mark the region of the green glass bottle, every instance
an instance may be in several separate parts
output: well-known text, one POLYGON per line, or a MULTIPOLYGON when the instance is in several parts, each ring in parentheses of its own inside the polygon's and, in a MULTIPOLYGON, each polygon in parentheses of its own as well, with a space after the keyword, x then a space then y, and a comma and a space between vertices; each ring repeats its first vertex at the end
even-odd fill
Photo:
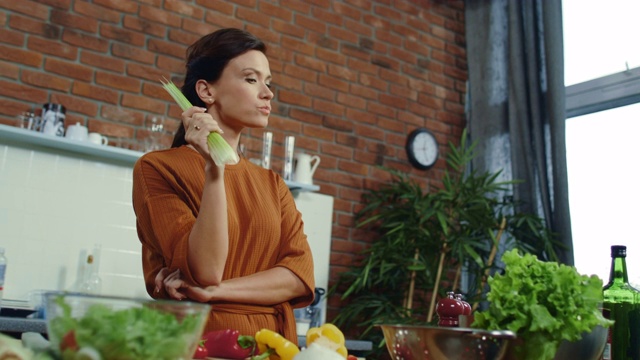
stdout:
POLYGON ((640 292, 629 284, 626 263, 626 246, 614 245, 611 249, 611 266, 609 282, 603 288, 604 299, 603 308, 604 315, 615 322, 610 328, 606 346, 602 359, 607 360, 640 360, 640 292))

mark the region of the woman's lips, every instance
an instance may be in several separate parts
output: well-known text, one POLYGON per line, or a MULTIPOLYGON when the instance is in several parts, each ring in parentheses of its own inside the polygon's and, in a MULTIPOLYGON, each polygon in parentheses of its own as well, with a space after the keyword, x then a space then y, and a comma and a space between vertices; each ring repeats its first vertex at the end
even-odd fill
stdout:
POLYGON ((258 108, 261 113, 265 115, 269 115, 271 111, 271 108, 269 107, 260 107, 258 108))

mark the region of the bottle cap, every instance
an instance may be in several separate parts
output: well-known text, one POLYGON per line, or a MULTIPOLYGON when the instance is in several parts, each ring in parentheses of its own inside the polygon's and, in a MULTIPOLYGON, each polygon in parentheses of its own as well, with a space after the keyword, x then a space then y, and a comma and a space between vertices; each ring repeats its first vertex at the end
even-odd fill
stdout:
POLYGON ((626 257, 626 246, 620 245, 615 245, 611 246, 611 257, 626 257))

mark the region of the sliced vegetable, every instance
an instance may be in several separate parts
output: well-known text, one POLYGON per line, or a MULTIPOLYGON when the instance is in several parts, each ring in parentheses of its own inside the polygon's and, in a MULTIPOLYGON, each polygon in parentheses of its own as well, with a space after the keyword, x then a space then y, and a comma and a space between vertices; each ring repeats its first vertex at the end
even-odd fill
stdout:
POLYGON ((255 338, 260 355, 252 357, 251 360, 262 360, 266 359, 275 360, 292 360, 300 351, 296 345, 274 331, 266 329, 262 329, 256 333, 255 338))
POLYGON ((206 333, 203 337, 205 347, 206 347, 208 356, 235 360, 238 359, 244 359, 254 354, 256 347, 256 340, 251 336, 241 336, 238 330, 227 329, 225 330, 214 331, 206 333))
MULTIPOLYGON (((208 136, 207 141, 210 151, 211 156, 218 167, 226 164, 234 164, 238 162, 239 158, 236 152, 218 132, 211 132, 208 136)), ((163 87, 172 97, 183 111, 193 106, 190 102, 172 81, 165 79, 161 81, 163 87)))
POLYGON ((307 332, 306 337, 306 345, 309 346, 313 343, 318 343, 323 346, 331 349, 342 355, 346 359, 348 355, 348 352, 346 348, 345 337, 341 330, 333 324, 329 323, 326 323, 319 327, 310 328, 307 332))

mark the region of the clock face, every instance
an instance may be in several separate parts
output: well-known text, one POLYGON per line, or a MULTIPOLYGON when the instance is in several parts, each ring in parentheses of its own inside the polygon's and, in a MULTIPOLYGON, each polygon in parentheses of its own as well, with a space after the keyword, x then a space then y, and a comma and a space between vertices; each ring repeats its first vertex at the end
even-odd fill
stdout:
POLYGON ((438 156, 438 145, 435 136, 429 131, 423 128, 419 128, 411 132, 407 138, 406 149, 409 161, 416 168, 424 170, 433 166, 437 160, 438 156))

